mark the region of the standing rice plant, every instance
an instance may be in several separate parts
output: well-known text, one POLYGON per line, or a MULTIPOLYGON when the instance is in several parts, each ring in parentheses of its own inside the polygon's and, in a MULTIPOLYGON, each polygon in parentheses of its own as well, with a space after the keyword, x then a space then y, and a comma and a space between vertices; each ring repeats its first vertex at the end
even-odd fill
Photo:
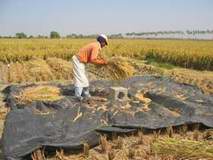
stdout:
MULTIPOLYGON (((109 57, 116 56, 135 58, 140 59, 153 59, 158 62, 164 62, 183 67, 204 70, 213 70, 213 41, 203 41, 181 40, 160 40, 120 39, 114 39, 110 41, 110 45, 102 51, 109 57)), ((46 59, 50 57, 54 57, 61 58, 67 60, 71 60, 72 55, 77 53, 80 48, 87 43, 95 40, 93 39, 65 39, 61 40, 43 39, 29 39, 25 40, 17 39, 0 39, 0 61, 6 63, 26 61, 32 60, 34 56, 41 59, 46 59)))

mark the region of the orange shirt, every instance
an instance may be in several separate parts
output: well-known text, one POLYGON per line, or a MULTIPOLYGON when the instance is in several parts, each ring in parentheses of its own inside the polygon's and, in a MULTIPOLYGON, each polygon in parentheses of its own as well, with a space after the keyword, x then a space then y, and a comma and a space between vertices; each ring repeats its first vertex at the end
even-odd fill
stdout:
POLYGON ((99 42, 94 42, 90 43, 80 49, 77 55, 78 58, 80 62, 85 63, 89 63, 102 64, 106 64, 107 62, 103 59, 98 56, 101 50, 101 46, 99 42))

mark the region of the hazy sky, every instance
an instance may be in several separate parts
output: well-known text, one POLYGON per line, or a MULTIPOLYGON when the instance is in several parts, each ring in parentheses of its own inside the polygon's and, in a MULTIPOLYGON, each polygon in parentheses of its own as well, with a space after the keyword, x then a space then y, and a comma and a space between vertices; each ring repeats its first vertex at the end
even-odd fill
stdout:
POLYGON ((213 0, 0 0, 0 35, 13 35, 17 32, 23 32, 34 35, 42 34, 49 35, 49 32, 53 30, 57 31, 63 35, 71 33, 81 33, 85 34, 100 33, 104 33, 108 34, 115 33, 138 32, 147 31, 170 30, 202 29, 213 29, 213 0))

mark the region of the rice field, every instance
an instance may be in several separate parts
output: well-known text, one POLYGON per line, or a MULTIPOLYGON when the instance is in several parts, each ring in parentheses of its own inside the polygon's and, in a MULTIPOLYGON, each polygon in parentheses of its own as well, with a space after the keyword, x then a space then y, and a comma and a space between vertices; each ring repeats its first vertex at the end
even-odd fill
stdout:
MULTIPOLYGON (((172 40, 153 40, 131 39, 112 39, 107 47, 103 49, 103 53, 109 59, 109 65, 104 67, 89 65, 87 70, 98 79, 108 79, 106 78, 118 79, 127 78, 136 74, 162 74, 170 77, 179 82, 195 85, 199 87, 202 91, 208 94, 213 94, 213 41, 172 40), (167 63, 175 67, 173 68, 162 70, 160 65, 157 66, 143 63, 148 61, 159 63, 167 63), (200 70, 208 70, 206 71, 197 71, 185 68, 190 68, 200 70), (179 69, 177 66, 184 67, 179 69)), ((94 41, 91 39, 0 39, 0 81, 6 83, 29 83, 41 81, 67 80, 71 81, 73 79, 72 72, 72 66, 70 62, 72 55, 76 53, 80 47, 89 42, 94 41)), ((85 146, 83 153, 71 155, 66 155, 62 150, 58 150, 56 154, 52 157, 46 157, 51 160, 58 159, 64 160, 73 159, 79 160, 82 159, 92 160, 117 159, 160 159, 164 160, 187 159, 199 159, 201 158, 212 159, 213 155, 212 149, 212 141, 207 141, 207 138, 212 137, 212 130, 210 136, 206 137, 203 131, 196 131, 184 133, 164 133, 159 135, 155 132, 150 135, 142 134, 134 135, 127 137, 118 137, 113 140, 103 139, 102 143, 94 149, 89 150, 89 146, 85 146)), ((37 100, 42 100, 53 101, 61 98, 60 91, 56 88, 47 88, 46 86, 42 88, 40 87, 27 89, 17 97, 20 103, 28 103, 37 100)), ((0 114, 3 122, 7 112, 6 107, 2 107, 2 112, 0 109, 0 114)), ((42 150, 38 150, 38 153, 32 153, 32 159, 39 160, 38 155, 42 155, 42 150)))
MULTIPOLYGON (((101 79, 124 79, 134 75, 151 74, 167 75, 178 81, 189 84, 196 85, 206 93, 213 94, 213 41, 172 40, 154 40, 132 39, 110 39, 110 44, 102 50, 104 55, 109 60, 109 65, 101 67, 100 66, 88 65, 88 70, 90 74, 89 78, 90 80, 101 79), (196 69, 202 71, 196 71, 191 69, 196 69)), ((73 79, 72 72, 72 66, 70 61, 73 54, 77 53, 79 48, 88 43, 94 41, 94 39, 0 39, 0 82, 7 83, 26 83, 44 81, 67 80, 71 81, 73 79)))
MULTIPOLYGON (((111 39, 109 45, 102 51, 107 57, 118 56, 134 58, 138 59, 145 60, 151 59, 157 62, 164 62, 183 67, 187 68, 191 68, 201 70, 213 70, 213 41, 204 41, 182 40, 153 40, 131 39, 111 39)), ((54 57, 61 58, 66 60, 70 60, 73 54, 77 53, 79 48, 85 44, 89 42, 94 41, 93 39, 32 39, 0 39, 0 62, 6 63, 27 61, 37 57, 37 58, 46 59, 49 57, 54 57)))

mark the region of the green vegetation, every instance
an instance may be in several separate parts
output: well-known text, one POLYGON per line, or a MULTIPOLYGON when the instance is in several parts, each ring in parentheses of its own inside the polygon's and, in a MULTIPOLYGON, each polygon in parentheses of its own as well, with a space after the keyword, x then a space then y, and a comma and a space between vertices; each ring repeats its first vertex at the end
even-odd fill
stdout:
POLYGON ((16 33, 16 38, 22 39, 23 38, 27 38, 27 35, 25 33, 21 32, 22 33, 16 33))
POLYGON ((60 38, 60 36, 58 32, 54 31, 53 30, 50 34, 50 38, 60 38))

